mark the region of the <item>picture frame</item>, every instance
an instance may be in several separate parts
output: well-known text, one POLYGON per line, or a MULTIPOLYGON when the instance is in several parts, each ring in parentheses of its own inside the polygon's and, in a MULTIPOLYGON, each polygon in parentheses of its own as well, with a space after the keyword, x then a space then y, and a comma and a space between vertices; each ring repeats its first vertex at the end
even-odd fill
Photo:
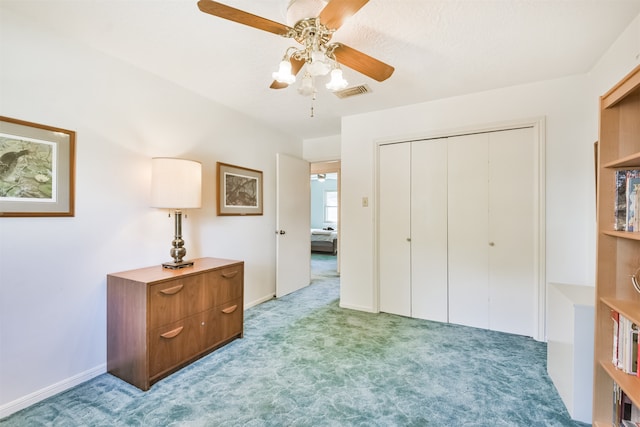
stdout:
POLYGON ((225 163, 217 162, 217 216, 226 216, 263 215, 263 176, 262 171, 251 169, 225 163))
POLYGON ((73 217, 75 204, 75 131, 45 125, 7 117, 0 116, 0 217, 73 217))

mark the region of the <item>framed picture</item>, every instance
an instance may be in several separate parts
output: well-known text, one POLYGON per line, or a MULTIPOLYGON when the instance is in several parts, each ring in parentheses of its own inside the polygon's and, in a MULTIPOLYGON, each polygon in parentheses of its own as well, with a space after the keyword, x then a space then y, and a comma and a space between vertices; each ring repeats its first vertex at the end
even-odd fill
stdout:
POLYGON ((75 132, 58 128, 0 116, 0 217, 74 216, 75 162, 75 132))
POLYGON ((262 172, 260 171, 218 162, 217 167, 218 196, 217 201, 217 215, 221 216, 226 215, 263 215, 263 187, 262 172))

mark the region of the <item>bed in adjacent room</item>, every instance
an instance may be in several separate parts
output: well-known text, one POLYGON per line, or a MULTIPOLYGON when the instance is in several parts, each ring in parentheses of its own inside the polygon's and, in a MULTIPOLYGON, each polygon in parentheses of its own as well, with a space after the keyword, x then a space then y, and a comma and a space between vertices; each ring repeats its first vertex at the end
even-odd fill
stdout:
POLYGON ((327 253, 336 254, 337 250, 337 231, 333 230, 315 229, 311 229, 311 252, 323 252, 327 253))

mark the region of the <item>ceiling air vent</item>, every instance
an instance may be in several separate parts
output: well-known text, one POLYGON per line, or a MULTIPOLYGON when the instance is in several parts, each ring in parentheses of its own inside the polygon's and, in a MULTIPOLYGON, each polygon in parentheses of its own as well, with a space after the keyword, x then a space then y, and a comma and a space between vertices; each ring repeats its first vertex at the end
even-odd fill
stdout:
POLYGON ((339 91, 333 92, 337 97, 342 99, 363 94, 370 93, 372 89, 370 89, 367 84, 363 85, 352 87, 339 91))

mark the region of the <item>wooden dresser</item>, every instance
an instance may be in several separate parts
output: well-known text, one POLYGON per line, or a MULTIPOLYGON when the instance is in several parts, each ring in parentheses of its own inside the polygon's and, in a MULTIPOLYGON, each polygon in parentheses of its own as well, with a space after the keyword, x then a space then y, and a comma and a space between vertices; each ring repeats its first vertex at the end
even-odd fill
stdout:
POLYGON ((157 266, 115 273, 107 275, 107 368, 110 373, 143 390, 148 390, 153 383, 217 348, 243 335, 243 313, 244 263, 239 261, 211 258, 194 259, 194 266, 176 270, 172 270, 157 266))

